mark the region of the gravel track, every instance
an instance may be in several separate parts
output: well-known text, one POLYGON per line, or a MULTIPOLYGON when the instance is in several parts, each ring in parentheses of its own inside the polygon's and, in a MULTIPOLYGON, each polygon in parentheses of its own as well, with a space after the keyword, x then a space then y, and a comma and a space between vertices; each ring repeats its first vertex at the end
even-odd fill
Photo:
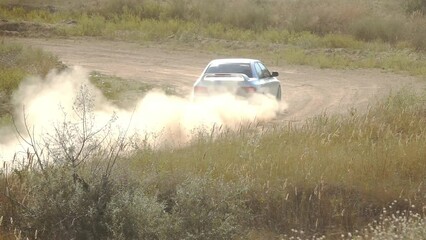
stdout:
MULTIPOLYGON (((132 80, 159 85, 164 84, 176 87, 177 91, 182 94, 188 94, 194 82, 206 65, 211 59, 225 57, 216 54, 201 52, 196 49, 189 49, 181 50, 160 44, 146 45, 113 41, 108 41, 92 39, 71 39, 11 38, 8 40, 20 42, 27 45, 41 48, 58 56, 61 61, 67 65, 79 65, 91 70, 132 80)), ((401 88, 406 87, 417 89, 425 89, 426 83, 414 77, 387 73, 377 70, 344 70, 320 69, 304 66, 285 65, 275 66, 269 65, 270 70, 279 71, 283 89, 283 99, 288 103, 288 109, 277 116, 272 122, 277 123, 290 121, 295 122, 301 122, 308 118, 324 112, 331 113, 344 113, 353 107, 362 109, 375 100, 401 88)))

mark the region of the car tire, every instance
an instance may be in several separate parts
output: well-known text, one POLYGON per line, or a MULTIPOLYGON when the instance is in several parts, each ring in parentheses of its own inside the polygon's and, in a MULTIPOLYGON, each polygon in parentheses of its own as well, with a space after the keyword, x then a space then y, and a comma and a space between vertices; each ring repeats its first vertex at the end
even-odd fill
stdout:
POLYGON ((281 101, 281 96, 282 98, 281 93, 281 87, 279 87, 276 95, 276 99, 277 101, 281 101))

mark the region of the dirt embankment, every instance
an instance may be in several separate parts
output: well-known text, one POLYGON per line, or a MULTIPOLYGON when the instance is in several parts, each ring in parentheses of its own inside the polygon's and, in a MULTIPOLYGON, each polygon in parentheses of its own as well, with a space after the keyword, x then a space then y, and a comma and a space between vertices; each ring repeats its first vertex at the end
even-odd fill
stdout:
MULTIPOLYGON (((9 40, 40 48, 55 54, 67 65, 79 65, 94 71, 133 80, 159 85, 163 84, 175 87, 179 93, 184 94, 189 93, 194 82, 208 62, 213 58, 227 57, 214 54, 201 52, 197 50, 185 49, 172 49, 160 44, 151 46, 132 43, 105 41, 90 39, 41 39, 18 38, 9 40)), ((282 84, 284 101, 288 102, 288 109, 279 115, 273 122, 292 121, 299 122, 323 112, 332 113, 346 112, 352 107, 363 108, 376 99, 386 95, 392 90, 397 90, 406 87, 418 89, 425 89, 426 83, 413 77, 381 72, 380 70, 348 70, 316 69, 311 67, 286 65, 274 66, 269 65, 270 70, 279 71, 282 84)))

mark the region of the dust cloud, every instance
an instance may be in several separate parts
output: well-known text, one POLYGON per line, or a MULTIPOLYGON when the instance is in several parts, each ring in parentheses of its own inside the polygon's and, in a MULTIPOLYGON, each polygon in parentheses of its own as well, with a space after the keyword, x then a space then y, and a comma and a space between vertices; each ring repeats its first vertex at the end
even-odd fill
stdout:
MULTIPOLYGON (((169 96, 160 91, 152 91, 146 94, 136 105, 132 111, 118 108, 106 100, 99 89, 92 85, 89 80, 89 72, 81 67, 74 67, 61 72, 52 71, 45 79, 34 77, 26 79, 13 95, 12 102, 14 109, 14 116, 16 128, 23 137, 28 138, 28 130, 36 139, 55 130, 55 126, 67 119, 76 119, 76 100, 83 90, 88 90, 83 94, 89 94, 90 101, 84 103, 92 114, 94 121, 93 129, 100 128, 113 119, 113 132, 117 133, 125 129, 128 136, 137 135, 154 147, 160 147, 167 144, 173 144, 177 146, 181 146, 189 142, 195 134, 201 131, 210 131, 214 126, 233 129, 238 128, 243 122, 266 121, 275 117, 278 112, 284 110, 287 106, 284 102, 278 103, 274 98, 263 95, 256 95, 247 100, 239 99, 232 95, 228 94, 217 96, 194 102, 188 97, 169 96)), ((9 161, 17 153, 25 153, 29 147, 18 135, 16 130, 7 129, 0 129, 0 133, 3 133, 0 139, 0 161, 9 161)))

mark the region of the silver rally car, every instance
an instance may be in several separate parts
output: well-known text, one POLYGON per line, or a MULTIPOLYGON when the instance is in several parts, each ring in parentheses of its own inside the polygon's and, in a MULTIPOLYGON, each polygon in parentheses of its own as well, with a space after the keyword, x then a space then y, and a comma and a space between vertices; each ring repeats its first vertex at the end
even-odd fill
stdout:
POLYGON ((282 94, 280 81, 275 77, 279 76, 278 72, 270 72, 261 61, 253 59, 216 59, 209 63, 201 75, 194 84, 193 89, 194 100, 200 98, 217 94, 229 93, 244 97, 248 97, 256 93, 265 94, 270 94, 280 101, 282 94))

